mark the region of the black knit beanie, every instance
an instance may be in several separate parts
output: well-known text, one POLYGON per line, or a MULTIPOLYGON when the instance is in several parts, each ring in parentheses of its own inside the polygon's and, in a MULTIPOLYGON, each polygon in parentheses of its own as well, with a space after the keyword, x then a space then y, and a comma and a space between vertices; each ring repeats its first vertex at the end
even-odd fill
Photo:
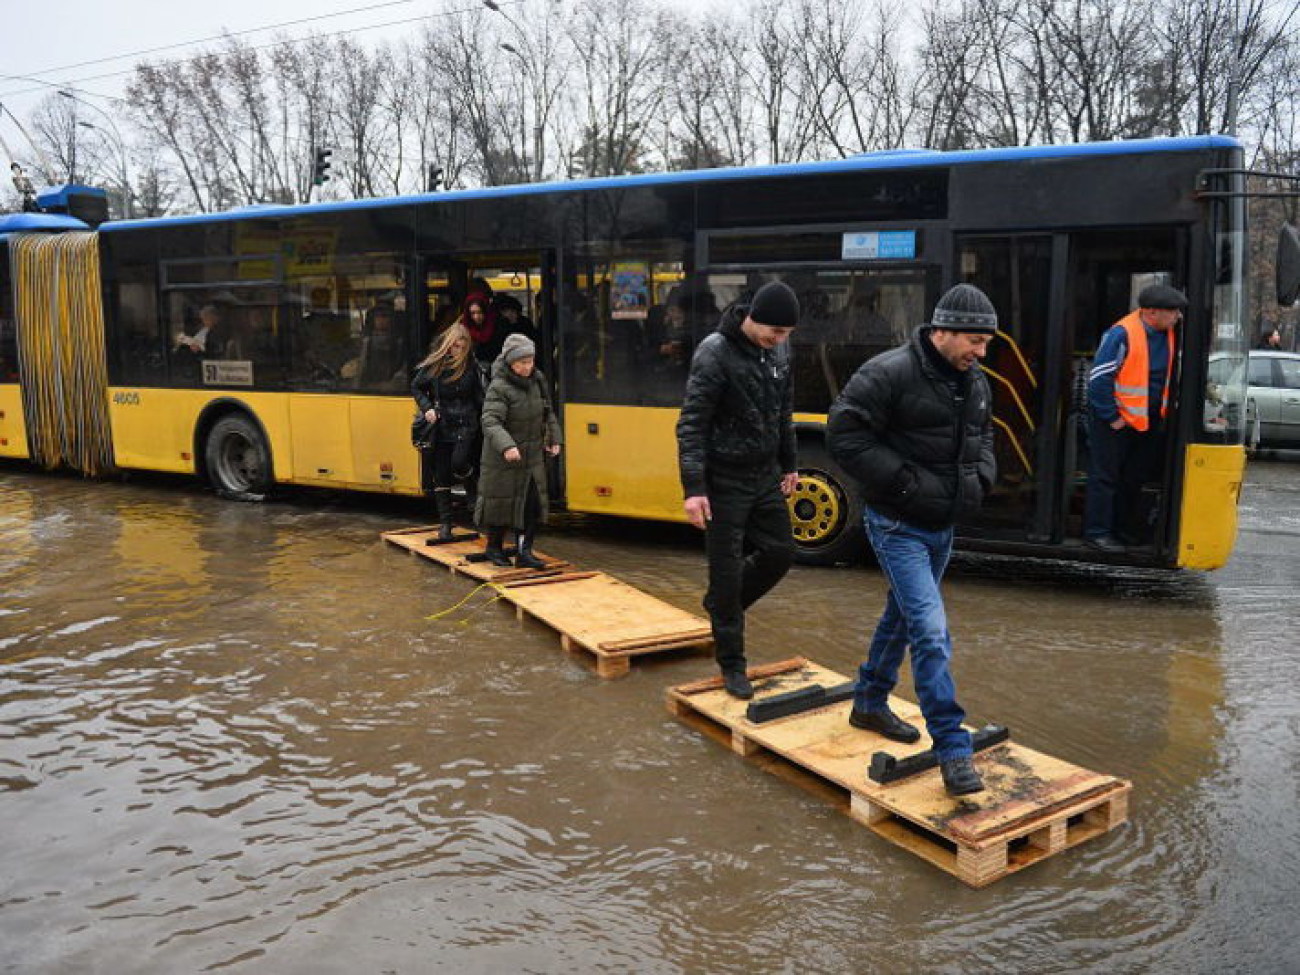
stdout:
POLYGON ((773 281, 762 285, 755 294, 749 310, 749 317, 756 323, 771 327, 787 328, 797 326, 800 315, 800 305, 797 297, 790 287, 779 281, 773 281))
POLYGON ((955 286, 945 293, 937 303, 930 323, 930 327, 949 331, 994 334, 998 327, 996 310, 987 296, 979 288, 963 283, 955 286))

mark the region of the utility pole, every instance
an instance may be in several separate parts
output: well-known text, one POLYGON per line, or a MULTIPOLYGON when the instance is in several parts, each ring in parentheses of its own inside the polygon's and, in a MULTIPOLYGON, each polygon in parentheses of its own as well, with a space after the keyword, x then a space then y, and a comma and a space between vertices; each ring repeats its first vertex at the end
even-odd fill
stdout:
MULTIPOLYGON (((134 217, 133 200, 133 193, 130 186, 125 143, 113 117, 102 108, 89 101, 78 97, 70 89, 58 89, 58 95, 74 103, 92 108, 104 117, 110 126, 112 138, 118 150, 120 169, 119 178, 120 178, 124 216, 128 218, 134 217)), ((109 134, 106 130, 89 122, 76 119, 74 111, 74 121, 76 126, 96 131, 105 136, 109 134)))

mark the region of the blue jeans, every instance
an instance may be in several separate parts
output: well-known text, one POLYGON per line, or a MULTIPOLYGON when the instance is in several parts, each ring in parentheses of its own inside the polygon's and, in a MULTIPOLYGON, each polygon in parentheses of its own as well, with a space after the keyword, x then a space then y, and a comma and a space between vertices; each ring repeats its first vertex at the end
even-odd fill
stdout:
POLYGON ((862 711, 879 711, 888 708, 888 697, 897 684, 900 666, 910 643, 914 685, 934 750, 940 762, 972 754, 971 735, 961 727, 966 715, 955 699, 955 687, 949 668, 951 641, 939 585, 953 548, 953 528, 933 532, 883 515, 867 508, 864 514, 865 529, 890 587, 886 606, 873 637, 866 662, 860 666, 853 707, 862 711))

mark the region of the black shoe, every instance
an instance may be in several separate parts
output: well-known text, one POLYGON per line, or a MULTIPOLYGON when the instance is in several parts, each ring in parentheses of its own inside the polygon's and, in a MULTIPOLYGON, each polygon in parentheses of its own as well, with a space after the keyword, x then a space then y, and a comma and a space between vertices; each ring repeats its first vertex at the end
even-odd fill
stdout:
POLYGON ((449 518, 441 523, 437 537, 439 541, 446 542, 450 542, 453 538, 453 528, 452 523, 449 518))
POLYGON ((517 567, 535 570, 542 570, 546 568, 545 564, 533 554, 532 547, 536 535, 535 531, 517 532, 516 543, 516 558, 515 563, 517 567))
POLYGON ((1126 552, 1126 547, 1111 534, 1085 538, 1084 542, 1087 547, 1109 554, 1122 554, 1126 552))
POLYGON ((532 553, 530 549, 520 548, 514 562, 516 567, 537 570, 545 570, 546 564, 539 559, 532 553))
POLYGON ((729 669, 723 671, 723 682, 726 692, 732 696, 741 700, 750 700, 754 695, 754 690, 752 685, 743 669, 729 669))
POLYGON ((976 793, 984 790, 985 786, 970 757, 964 756, 939 763, 945 789, 950 795, 958 796, 976 793))
POLYGON ((849 722, 853 727, 874 732, 894 741, 908 744, 918 742, 922 734, 917 728, 899 718, 888 708, 881 711, 862 711, 855 708, 850 713, 849 722))

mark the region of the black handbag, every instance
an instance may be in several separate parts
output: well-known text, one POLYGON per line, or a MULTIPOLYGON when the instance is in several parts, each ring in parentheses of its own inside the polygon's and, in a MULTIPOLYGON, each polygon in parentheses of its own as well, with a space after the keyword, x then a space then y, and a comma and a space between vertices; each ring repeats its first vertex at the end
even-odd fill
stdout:
POLYGON ((414 447, 420 449, 430 449, 434 446, 436 435, 437 422, 428 422, 423 413, 416 413, 413 419, 411 429, 411 439, 414 447))
MULTIPOLYGON (((436 441, 436 434, 437 420, 431 423, 425 419, 425 413, 422 409, 415 413, 412 421, 411 438, 413 446, 418 449, 432 449, 436 441)), ((431 375, 433 391, 433 408, 440 419, 441 411, 437 365, 435 364, 432 368, 431 375)))

